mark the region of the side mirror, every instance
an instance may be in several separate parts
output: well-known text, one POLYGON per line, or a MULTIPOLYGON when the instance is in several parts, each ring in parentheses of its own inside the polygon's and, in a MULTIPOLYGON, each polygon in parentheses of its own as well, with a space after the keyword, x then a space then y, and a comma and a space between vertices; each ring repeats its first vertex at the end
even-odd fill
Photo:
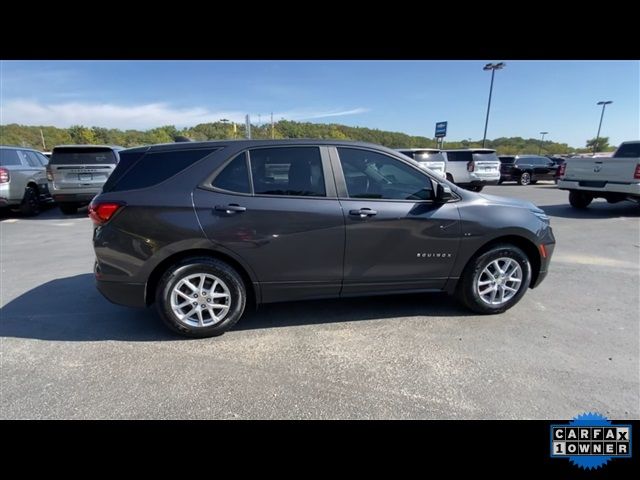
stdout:
POLYGON ((449 186, 437 182, 435 201, 439 203, 445 203, 454 197, 449 186))

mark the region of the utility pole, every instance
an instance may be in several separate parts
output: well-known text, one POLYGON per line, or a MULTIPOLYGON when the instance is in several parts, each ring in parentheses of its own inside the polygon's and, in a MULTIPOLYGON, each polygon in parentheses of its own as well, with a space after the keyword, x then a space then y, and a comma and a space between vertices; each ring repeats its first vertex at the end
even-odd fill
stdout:
POLYGON ((46 151, 46 146, 44 138, 42 129, 40 129, 41 138, 43 147, 43 150, 46 151))
POLYGON ((506 64, 504 62, 500 62, 495 64, 489 63, 484 66, 483 70, 487 71, 491 70, 491 79, 487 110, 485 124, 483 140, 482 145, 483 149, 485 147, 487 131, 490 110, 495 71, 504 68, 506 64))
POLYGON ((251 127, 250 118, 249 114, 246 114, 245 118, 246 128, 246 137, 247 139, 251 139, 251 127))
POLYGON ((546 135, 550 132, 540 132, 541 136, 542 136, 541 139, 539 146, 539 150, 538 155, 542 154, 541 153, 542 147, 542 143, 543 145, 545 135, 546 135))
POLYGON ((601 101, 596 104, 598 105, 602 105, 602 110, 599 125, 595 143, 594 144, 593 153, 595 154, 598 147, 600 133, 604 114, 605 109, 606 105, 613 103, 612 101, 601 101))

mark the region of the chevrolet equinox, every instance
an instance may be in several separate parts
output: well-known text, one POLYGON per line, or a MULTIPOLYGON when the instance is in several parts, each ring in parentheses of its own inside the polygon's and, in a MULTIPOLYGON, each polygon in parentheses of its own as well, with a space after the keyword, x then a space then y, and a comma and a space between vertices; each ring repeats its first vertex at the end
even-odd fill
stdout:
POLYGON ((468 308, 482 314, 502 313, 517 303, 528 289, 536 287, 546 276, 555 241, 547 215, 529 202, 467 191, 420 167, 418 163, 391 149, 365 142, 301 140, 252 140, 178 143, 140 147, 119 151, 120 161, 97 197, 90 203, 89 214, 95 224, 93 240, 96 255, 95 272, 98 288, 107 299, 118 304, 141 307, 155 303, 161 319, 174 331, 188 336, 205 337, 223 334, 239 320, 247 304, 352 296, 443 291, 453 294, 468 308))

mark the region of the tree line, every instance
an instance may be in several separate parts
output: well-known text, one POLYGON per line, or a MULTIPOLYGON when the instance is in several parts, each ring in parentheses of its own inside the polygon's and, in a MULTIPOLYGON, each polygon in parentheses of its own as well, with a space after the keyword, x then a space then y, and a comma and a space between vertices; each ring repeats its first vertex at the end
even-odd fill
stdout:
MULTIPOLYGON (((102 144, 129 147, 160 143, 169 143, 181 136, 197 141, 236 138, 245 138, 245 126, 228 122, 201 123, 195 126, 179 129, 171 125, 145 130, 125 130, 75 125, 68 128, 59 128, 51 126, 30 126, 14 124, 0 125, 0 142, 4 145, 14 145, 49 151, 56 145, 69 144, 102 144)), ((273 124, 251 125, 252 139, 312 138, 365 141, 383 145, 392 148, 405 148, 436 147, 435 139, 422 136, 413 136, 402 133, 362 127, 355 127, 338 124, 326 124, 281 120, 273 124)), ((573 148, 566 144, 546 140, 540 143, 540 139, 516 137, 502 137, 486 141, 486 147, 495 149, 501 154, 539 153, 548 154, 563 154, 589 152, 594 144, 601 150, 609 150, 608 139, 604 136, 595 144, 595 139, 588 140, 586 148, 573 148)), ((459 141, 445 141, 445 148, 473 148, 482 146, 482 140, 468 140, 459 141)))

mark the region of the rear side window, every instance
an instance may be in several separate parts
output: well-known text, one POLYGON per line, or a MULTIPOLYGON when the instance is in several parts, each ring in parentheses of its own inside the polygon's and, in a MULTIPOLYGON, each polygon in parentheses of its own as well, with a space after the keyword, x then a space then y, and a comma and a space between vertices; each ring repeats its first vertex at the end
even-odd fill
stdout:
MULTIPOLYGON (((103 188, 103 192, 112 191, 119 191, 139 189, 155 185, 166 180, 189 167, 217 149, 199 149, 195 150, 164 151, 140 154, 134 154, 126 160, 130 167, 126 168, 124 160, 120 163, 103 188), (112 182, 110 178, 117 175, 112 182)), ((126 158, 126 153, 122 156, 126 158)))
POLYGON ((217 176, 212 183, 213 186, 220 189, 233 192, 250 194, 251 192, 249 177, 249 173, 246 160, 246 153, 243 152, 235 157, 217 176))
POLYGON ((636 158, 640 157, 640 143, 630 143, 624 144, 620 146, 615 154, 615 158, 636 158))
POLYGON ((0 149, 0 166, 21 165, 21 159, 18 155, 18 151, 11 149, 0 149))
POLYGON ((92 148, 60 147, 54 149, 50 161, 50 165, 86 165, 113 164, 117 164, 117 158, 113 150, 106 148, 92 148))
POLYGON ((284 147, 282 148, 270 148, 254 149, 250 151, 251 170, 255 194, 303 196, 326 196, 324 177, 319 147, 284 147))
POLYGON ((468 162, 472 161, 472 156, 471 152, 447 152, 447 160, 451 162, 468 162))
POLYGON ((117 166, 108 178, 103 187, 103 192, 111 191, 120 178, 146 153, 146 150, 134 152, 128 152, 127 150, 120 152, 120 159, 117 166))

